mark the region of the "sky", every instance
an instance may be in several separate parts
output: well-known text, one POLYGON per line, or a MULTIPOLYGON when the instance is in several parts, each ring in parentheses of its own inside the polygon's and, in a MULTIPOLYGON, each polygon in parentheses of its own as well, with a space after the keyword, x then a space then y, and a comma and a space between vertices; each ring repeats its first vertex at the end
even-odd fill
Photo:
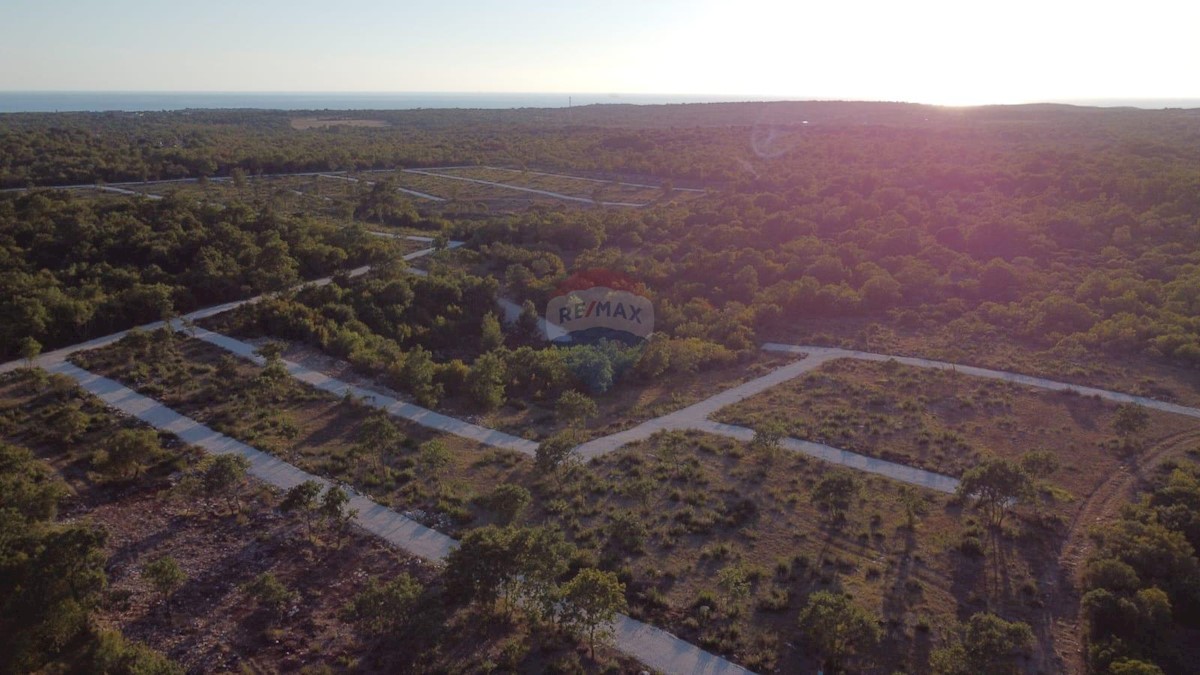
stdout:
POLYGON ((744 95, 748 98, 810 98, 908 101, 952 105, 1108 99, 1200 99, 1200 2, 1189 0, 1143 0, 1119 3, 1103 0, 975 0, 856 0, 575 0, 440 0, 208 0, 201 2, 126 0, 0 0, 0 91, 561 92, 744 95))

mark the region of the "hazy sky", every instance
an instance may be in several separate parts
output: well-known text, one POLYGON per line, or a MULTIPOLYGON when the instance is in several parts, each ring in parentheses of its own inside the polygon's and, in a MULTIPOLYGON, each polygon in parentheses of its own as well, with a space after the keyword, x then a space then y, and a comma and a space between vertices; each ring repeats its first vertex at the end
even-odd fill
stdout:
POLYGON ((1101 0, 910 1, 626 0, 536 2, 529 0, 192 0, 0 0, 0 90, 348 91, 681 93, 898 100, 951 104, 1109 98, 1200 98, 1200 3, 1195 0, 1142 0, 1118 3, 1101 0))

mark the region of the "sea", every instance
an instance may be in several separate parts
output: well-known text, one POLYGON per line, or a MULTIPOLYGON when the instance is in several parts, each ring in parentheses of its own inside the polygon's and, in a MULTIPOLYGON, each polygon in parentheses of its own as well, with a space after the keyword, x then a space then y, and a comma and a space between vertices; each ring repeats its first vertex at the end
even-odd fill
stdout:
POLYGON ((92 111, 162 111, 190 109, 349 110, 393 110, 457 108, 468 109, 558 108, 595 104, 656 104, 785 100, 778 97, 642 94, 550 93, 371 93, 271 92, 263 93, 241 92, 134 92, 0 91, 0 113, 92 111))
MULTIPOLYGON (((402 92, 395 93, 249 92, 32 91, 0 91, 0 113, 92 111, 124 111, 131 112, 194 109, 261 109, 284 110, 391 110, 456 108, 469 109, 556 108, 595 104, 666 104, 752 101, 807 100, 780 96, 562 93, 436 93, 402 92)), ((1170 108, 1200 108, 1200 99, 1095 99, 1055 101, 1051 102, 1105 107, 1170 108)))

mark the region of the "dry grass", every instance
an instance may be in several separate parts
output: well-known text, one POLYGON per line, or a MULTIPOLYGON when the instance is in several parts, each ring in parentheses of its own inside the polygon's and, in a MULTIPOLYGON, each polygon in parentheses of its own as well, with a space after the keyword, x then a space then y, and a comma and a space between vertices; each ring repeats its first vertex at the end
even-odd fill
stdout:
MULTIPOLYGON (((945 371, 918 368, 891 363, 839 359, 807 375, 722 410, 713 417, 720 421, 758 428, 771 422, 784 426, 789 435, 957 476, 989 455, 1017 460, 1029 450, 1048 450, 1057 458, 1061 467, 1053 481, 1078 496, 1086 496, 1117 469, 1125 457, 1111 423, 1118 405, 1089 397, 1032 388, 945 371)), ((1142 442, 1155 443, 1175 434, 1200 428, 1195 420, 1150 410, 1151 424, 1142 442)))

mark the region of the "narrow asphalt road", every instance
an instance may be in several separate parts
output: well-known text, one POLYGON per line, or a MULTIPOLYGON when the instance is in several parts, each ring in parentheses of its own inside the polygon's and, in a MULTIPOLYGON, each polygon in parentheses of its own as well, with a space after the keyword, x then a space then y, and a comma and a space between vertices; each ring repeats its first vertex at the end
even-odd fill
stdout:
MULTIPOLYGON (((384 411, 393 416, 413 422, 431 429, 456 435, 488 446, 510 450, 533 456, 538 445, 534 442, 438 413, 411 403, 400 401, 390 396, 345 382, 299 364, 284 360, 284 364, 288 373, 298 380, 339 397, 349 393, 360 399, 367 405, 384 411)), ((261 365, 265 363, 264 359, 256 354, 254 346, 231 337, 203 329, 196 329, 195 337, 261 365)))
MULTIPOLYGON (((446 201, 447 199, 411 189, 400 187, 395 187, 397 191, 428 200, 440 202, 446 201)), ((368 185, 374 185, 374 181, 368 181, 357 178, 331 174, 319 174, 320 177, 342 180, 352 182, 361 182, 368 185)))
MULTIPOLYGON (((451 166, 447 167, 427 167, 427 171, 438 171, 458 169, 484 169, 532 175, 564 178, 608 185, 615 184, 620 186, 650 189, 662 189, 662 185, 653 185, 615 181, 548 172, 530 171, 502 167, 482 166, 451 166)), ((672 190, 679 192, 706 193, 704 189, 676 187, 672 190)))
MULTIPOLYGON (((54 350, 44 353, 35 359, 32 365, 47 369, 76 352, 100 348, 119 340, 133 330, 153 331, 165 325, 165 321, 156 321, 133 328, 54 350)), ((265 294, 197 310, 176 319, 176 329, 185 321, 196 321, 225 313, 243 305, 257 302, 271 294, 265 294)), ((436 247, 429 247, 402 256, 405 261, 411 261, 437 252, 436 247)), ((8 372, 27 365, 22 359, 0 364, 0 373, 8 372)), ((301 283, 294 288, 298 289, 309 286, 322 286, 331 283, 332 276, 301 283)), ((370 271, 370 266, 363 266, 344 272, 351 278, 363 275, 370 271)), ((460 241, 449 241, 448 248, 458 248, 464 244, 460 241)))
POLYGON ((874 361, 886 361, 893 360, 904 365, 953 371, 977 377, 1000 380, 1031 387, 1071 392, 1086 396, 1092 396, 1118 403, 1129 403, 1161 411, 1200 419, 1200 409, 1129 394, 1009 372, 916 357, 897 356, 836 348, 766 343, 762 349, 769 351, 791 353, 805 353, 830 359, 845 358, 874 361))

